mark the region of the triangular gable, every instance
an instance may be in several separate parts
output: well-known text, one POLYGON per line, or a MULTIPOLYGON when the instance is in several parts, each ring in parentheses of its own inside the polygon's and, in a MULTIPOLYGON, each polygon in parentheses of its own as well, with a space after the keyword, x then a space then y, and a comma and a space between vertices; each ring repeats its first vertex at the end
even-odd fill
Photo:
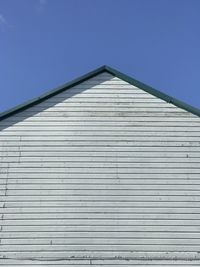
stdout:
POLYGON ((60 93, 73 87, 74 86, 79 84, 104 72, 110 73, 112 75, 127 82, 132 85, 137 87, 154 96, 174 105, 191 113, 195 115, 200 116, 200 109, 198 109, 181 101, 176 99, 145 84, 127 75, 122 73, 115 69, 105 65, 92 71, 78 78, 46 93, 40 96, 13 108, 0 114, 0 121, 12 115, 22 111, 45 100, 60 93))

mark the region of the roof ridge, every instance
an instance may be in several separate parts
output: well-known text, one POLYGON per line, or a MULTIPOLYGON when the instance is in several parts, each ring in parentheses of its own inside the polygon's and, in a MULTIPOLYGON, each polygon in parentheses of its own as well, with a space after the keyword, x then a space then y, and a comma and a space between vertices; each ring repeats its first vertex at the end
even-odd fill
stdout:
POLYGON ((72 87, 85 81, 101 73, 106 72, 107 72, 143 90, 169 103, 171 103, 180 108, 200 117, 200 109, 194 107, 168 95, 158 90, 139 81, 113 68, 107 65, 104 65, 92 71, 91 71, 86 74, 75 79, 56 88, 45 93, 38 97, 19 105, 4 112, 0 113, 0 121, 8 117, 26 109, 43 101, 51 97, 71 88, 72 87))

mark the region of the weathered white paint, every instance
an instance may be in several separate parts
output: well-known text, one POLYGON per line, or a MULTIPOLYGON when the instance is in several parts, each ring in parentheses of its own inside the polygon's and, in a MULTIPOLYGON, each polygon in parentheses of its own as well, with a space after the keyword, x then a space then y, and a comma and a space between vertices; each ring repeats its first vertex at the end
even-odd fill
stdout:
POLYGON ((1 230, 0 261, 1 266, 85 266, 141 266, 200 266, 200 118, 153 96, 107 73, 103 73, 26 110, 1 121, 0 148, 0 192, 2 200, 0 207, 1 219, 1 230))

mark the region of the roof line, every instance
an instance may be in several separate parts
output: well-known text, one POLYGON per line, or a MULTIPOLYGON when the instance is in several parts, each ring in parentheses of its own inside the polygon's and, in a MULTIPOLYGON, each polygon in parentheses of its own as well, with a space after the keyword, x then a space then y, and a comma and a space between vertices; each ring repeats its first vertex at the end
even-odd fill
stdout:
POLYGON ((107 72, 131 84, 132 85, 137 87, 169 103, 171 103, 180 108, 200 117, 200 109, 194 107, 183 102, 164 93, 137 80, 132 78, 126 74, 122 73, 115 69, 105 65, 102 66, 82 76, 54 89, 47 92, 38 97, 26 102, 0 114, 0 121, 8 117, 26 109, 47 99, 62 92, 91 78, 101 73, 106 72, 107 72))
POLYGON ((106 66, 105 67, 106 71, 125 81, 145 91, 150 94, 155 96, 167 102, 175 105, 176 106, 189 112, 200 117, 200 109, 194 107, 184 102, 170 96, 158 90, 139 81, 135 79, 110 67, 106 66))
POLYGON ((47 99, 64 91, 87 80, 88 79, 93 77, 105 71, 106 66, 102 66, 90 72, 73 80, 64 84, 49 91, 41 95, 40 96, 25 102, 10 109, 4 112, 0 113, 0 121, 14 114, 24 110, 47 99))

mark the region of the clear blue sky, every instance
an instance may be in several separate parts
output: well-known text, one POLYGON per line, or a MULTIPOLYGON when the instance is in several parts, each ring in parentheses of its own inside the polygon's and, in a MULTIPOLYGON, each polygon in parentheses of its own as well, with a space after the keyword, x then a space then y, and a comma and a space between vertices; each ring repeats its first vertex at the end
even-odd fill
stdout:
POLYGON ((5 110, 41 94, 102 65, 107 64, 139 80, 181 100, 200 108, 200 0, 0 0, 0 112, 5 110))

